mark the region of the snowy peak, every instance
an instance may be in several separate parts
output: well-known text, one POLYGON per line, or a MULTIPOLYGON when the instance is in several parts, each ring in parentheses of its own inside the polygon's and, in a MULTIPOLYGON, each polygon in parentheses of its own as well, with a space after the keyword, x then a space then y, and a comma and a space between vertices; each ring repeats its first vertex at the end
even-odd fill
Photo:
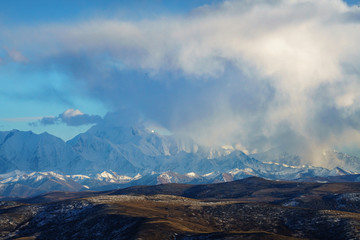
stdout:
POLYGON ((132 174, 155 171, 172 170, 170 169, 163 169, 165 163, 169 163, 168 159, 176 158, 180 158, 180 155, 187 154, 203 154, 204 151, 198 153, 199 147, 193 141, 183 138, 172 136, 163 136, 142 127, 124 127, 116 126, 114 127, 97 125, 99 126, 95 126, 85 133, 79 135, 67 142, 81 157, 89 161, 91 165, 92 172, 99 171, 105 171, 111 169, 121 174, 132 175, 132 174))
POLYGON ((100 173, 95 175, 95 179, 106 182, 111 183, 127 183, 134 180, 141 178, 141 176, 142 175, 138 174, 134 177, 130 177, 125 175, 119 175, 115 172, 111 171, 111 173, 106 171, 104 171, 100 173))
POLYGON ((0 196, 21 197, 27 197, 37 195, 51 191, 79 191, 85 189, 82 185, 65 176, 58 174, 54 172, 38 172, 26 173, 15 171, 4 175, 0 175, 0 196))
POLYGON ((178 183, 192 183, 200 180, 200 182, 204 182, 204 179, 199 175, 193 172, 185 174, 180 174, 175 172, 169 171, 168 171, 161 174, 157 177, 157 183, 159 184, 178 183))
POLYGON ((326 155, 342 163, 331 170, 325 168, 296 164, 300 158, 283 152, 270 151, 265 153, 248 156, 244 152, 228 146, 217 149, 201 146, 190 139, 178 136, 160 135, 139 125, 135 127, 123 126, 108 126, 96 125, 86 132, 65 143, 64 141, 47 133, 41 134, 17 131, 0 132, 0 192, 20 192, 48 191, 64 188, 71 190, 78 189, 103 190, 134 185, 170 183, 205 183, 231 181, 254 176, 270 179, 304 180, 319 177, 346 176, 360 171, 358 158, 335 152, 326 155), (13 169, 18 171, 9 174, 13 169))
POLYGON ((62 171, 66 171, 71 164, 70 161, 76 158, 76 155, 72 148, 59 138, 58 138, 47 133, 39 134, 35 134, 32 132, 25 132, 14 130, 7 132, 3 132, 0 136, 2 141, 0 145, 0 173, 8 172, 12 170, 37 171, 47 171, 51 170, 62 171))

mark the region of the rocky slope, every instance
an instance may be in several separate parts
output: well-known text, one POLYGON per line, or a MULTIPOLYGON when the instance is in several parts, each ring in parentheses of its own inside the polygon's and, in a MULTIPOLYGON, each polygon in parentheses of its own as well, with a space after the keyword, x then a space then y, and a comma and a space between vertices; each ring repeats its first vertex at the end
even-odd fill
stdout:
POLYGON ((235 182, 200 186, 171 184, 145 187, 145 188, 134 187, 122 192, 91 193, 87 196, 71 195, 64 193, 50 194, 19 202, 0 202, 0 239, 87 239, 91 238, 102 239, 328 239, 360 239, 359 183, 330 184, 285 182, 272 181, 256 178, 251 178, 235 182), (294 197, 298 199, 299 205, 291 205, 294 197), (231 193, 230 189, 235 190, 235 194, 231 193))

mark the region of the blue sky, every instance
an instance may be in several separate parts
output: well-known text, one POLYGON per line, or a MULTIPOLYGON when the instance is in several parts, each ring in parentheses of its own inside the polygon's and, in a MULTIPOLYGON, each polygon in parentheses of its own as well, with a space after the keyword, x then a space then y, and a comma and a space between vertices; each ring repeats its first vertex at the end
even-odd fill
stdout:
POLYGON ((101 17, 114 18, 128 20, 132 20, 148 18, 149 19, 161 16, 170 16, 186 14, 193 9, 206 4, 213 4, 221 1, 211 0, 194 0, 190 1, 172 0, 168 1, 164 0, 139 0, 135 1, 123 0, 109 0, 105 1, 91 0, 37 0, 33 1, 23 0, 17 0, 13 1, 0 1, 1 16, 4 21, 9 21, 13 24, 30 23, 41 23, 45 21, 57 21, 70 22, 83 19, 89 19, 101 16, 101 17))
MULTIPOLYGON (((73 80, 66 71, 56 69, 56 66, 43 68, 24 62, 15 62, 0 64, 0 80, 2 87, 0 98, 2 104, 0 116, 0 130, 4 131, 13 129, 30 130, 39 133, 47 131, 66 140, 71 138, 80 132, 86 131, 91 125, 69 126, 62 124, 33 126, 29 124, 41 117, 56 116, 68 109, 80 109, 85 113, 103 116, 113 109, 98 99, 88 96, 79 89, 74 90, 73 80)), ((69 24, 79 21, 89 21, 94 18, 121 19, 125 21, 138 21, 144 19, 151 19, 163 16, 170 16, 188 14, 192 9, 205 4, 212 4, 217 1, 196 0, 192 1, 114 1, 80 0, 75 1, 69 0, 38 0, 34 1, 22 0, 14 1, 0 1, 0 24, 10 28, 48 23, 64 23, 69 24)), ((10 47, 8 43, 2 43, 0 55, 4 62, 8 56, 7 51, 17 51, 10 47)))
POLYGON ((66 140, 98 123, 109 124, 113 121, 136 123, 140 121, 149 127, 189 136, 204 144, 211 145, 232 145, 246 152, 262 151, 275 147, 305 151, 312 160, 325 149, 356 149, 360 142, 360 70, 358 64, 360 57, 360 10, 358 1, 324 0, 281 0, 265 1, 261 0, 197 1, 125 1, 15 0, 11 1, 0 1, 0 130, 31 130, 37 133, 47 131, 66 140), (116 113, 112 117, 106 116, 110 112, 116 113))

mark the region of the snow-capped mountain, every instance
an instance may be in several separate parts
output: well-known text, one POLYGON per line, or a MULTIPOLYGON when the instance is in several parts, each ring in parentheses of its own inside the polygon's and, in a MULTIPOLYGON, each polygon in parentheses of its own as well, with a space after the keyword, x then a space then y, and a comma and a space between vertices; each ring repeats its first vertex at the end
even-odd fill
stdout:
POLYGON ((84 133, 67 142, 47 133, 39 134, 14 130, 6 132, 0 132, 0 196, 15 196, 32 195, 55 190, 71 191, 88 190, 104 190, 139 185, 167 183, 201 183, 224 182, 255 176, 271 179, 303 180, 321 177, 343 176, 360 172, 359 159, 348 155, 335 152, 326 155, 341 163, 333 169, 301 165, 300 157, 284 153, 279 154, 274 151, 249 156, 241 151, 227 148, 221 148, 215 149, 202 146, 190 139, 172 135, 161 135, 140 125, 135 127, 112 125, 96 125, 84 133))
POLYGON ((224 172, 211 172, 206 174, 200 175, 194 172, 183 174, 170 171, 159 173, 154 172, 143 176, 139 174, 133 177, 124 175, 120 175, 113 171, 109 172, 104 171, 100 173, 88 175, 64 175, 53 172, 37 172, 27 173, 19 171, 15 171, 0 175, 0 199, 3 197, 26 197, 33 196, 52 191, 65 191, 108 190, 139 185, 151 185, 173 183, 201 184, 212 183, 227 182, 254 176, 277 180, 282 179, 304 181, 319 178, 323 182, 330 178, 349 176, 349 181, 360 181, 360 174, 353 175, 339 168, 331 170, 321 168, 309 167, 295 167, 275 165, 280 168, 277 169, 269 163, 270 167, 268 170, 260 168, 254 169, 247 167, 241 169, 237 168, 224 172))
POLYGON ((335 151, 328 151, 324 153, 323 156, 326 162, 327 161, 332 162, 334 166, 337 166, 348 171, 355 172, 360 172, 360 158, 355 156, 348 155, 348 154, 335 151))
MULTIPOLYGON (((349 155, 345 153, 338 152, 333 150, 334 151, 325 151, 321 154, 319 154, 319 162, 323 162, 327 164, 331 168, 335 168, 337 167, 344 170, 349 173, 360 173, 360 158, 358 157, 349 155)), ((294 166, 301 166, 303 161, 300 155, 288 153, 275 148, 265 152, 250 155, 250 156, 259 160, 266 163, 276 163, 294 166)))
POLYGON ((30 131, 25 132, 16 130, 11 130, 13 131, 0 132, 0 173, 5 173, 13 170, 32 171, 47 171, 72 172, 84 165, 86 165, 86 160, 82 158, 79 154, 75 152, 71 146, 67 144, 61 139, 47 133, 39 134, 35 134, 30 131))
POLYGON ((27 173, 19 171, 14 171, 9 173, 0 175, 0 196, 5 197, 27 197, 37 195, 48 192, 53 191, 78 191, 87 190, 84 186, 63 175, 53 172, 37 172, 27 173))
POLYGON ((200 168, 196 165, 206 166, 200 161, 207 159, 211 156, 221 156, 225 153, 220 149, 215 151, 209 148, 200 146, 195 143, 191 139, 174 136, 164 136, 140 126, 134 127, 112 126, 97 125, 86 132, 77 136, 67 143, 84 159, 88 160, 90 165, 86 166, 86 171, 91 172, 106 171, 110 169, 121 174, 126 174, 149 173, 153 171, 160 172, 170 170, 185 173, 190 171, 194 168, 200 168))
POLYGON ((259 160, 263 162, 273 162, 294 166, 298 166, 302 164, 300 156, 286 152, 276 148, 274 148, 264 152, 257 153, 255 154, 251 154, 250 156, 259 160))

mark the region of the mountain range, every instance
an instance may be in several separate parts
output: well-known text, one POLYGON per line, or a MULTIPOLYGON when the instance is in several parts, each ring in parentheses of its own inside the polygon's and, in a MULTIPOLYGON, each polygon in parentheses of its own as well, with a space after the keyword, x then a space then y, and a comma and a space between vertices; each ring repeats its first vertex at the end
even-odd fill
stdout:
POLYGON ((144 185, 164 183, 208 183, 225 182, 255 176, 276 180, 284 179, 302 181, 315 178, 319 181, 329 181, 339 176, 350 176, 351 181, 360 181, 356 174, 360 172, 360 159, 343 153, 335 152, 330 152, 325 155, 330 160, 339 162, 339 166, 332 169, 303 165, 299 156, 273 150, 248 156, 244 152, 227 147, 214 148, 203 146, 188 138, 174 135, 162 135, 141 125, 129 126, 98 124, 81 134, 66 142, 48 133, 38 134, 16 130, 0 132, 0 196, 5 197, 27 197, 55 190, 68 191, 101 190, 116 188, 122 188, 135 185, 144 185))

